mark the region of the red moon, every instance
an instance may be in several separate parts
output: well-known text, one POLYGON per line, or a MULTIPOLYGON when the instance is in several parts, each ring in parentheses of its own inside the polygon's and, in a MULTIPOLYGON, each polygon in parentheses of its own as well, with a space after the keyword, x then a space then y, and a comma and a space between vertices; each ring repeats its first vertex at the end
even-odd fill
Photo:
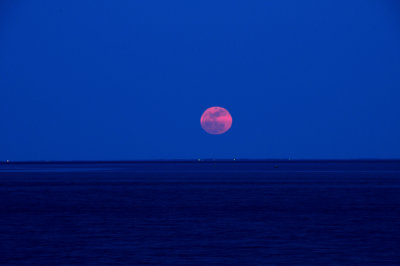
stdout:
POLYGON ((222 134, 229 130, 231 128, 232 122, 232 118, 230 114, 225 108, 219 107, 211 107, 207 109, 206 109, 202 115, 200 120, 201 126, 207 133, 215 135, 222 134))

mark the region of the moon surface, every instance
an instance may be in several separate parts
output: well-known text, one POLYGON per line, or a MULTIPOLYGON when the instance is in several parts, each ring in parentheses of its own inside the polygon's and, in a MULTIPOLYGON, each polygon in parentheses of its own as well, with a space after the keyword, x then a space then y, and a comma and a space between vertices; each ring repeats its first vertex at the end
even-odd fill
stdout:
POLYGON ((201 126, 206 132, 213 135, 217 135, 222 134, 226 132, 231 128, 232 124, 232 118, 230 114, 225 108, 219 107, 211 107, 207 109, 206 109, 202 115, 200 120, 201 126))

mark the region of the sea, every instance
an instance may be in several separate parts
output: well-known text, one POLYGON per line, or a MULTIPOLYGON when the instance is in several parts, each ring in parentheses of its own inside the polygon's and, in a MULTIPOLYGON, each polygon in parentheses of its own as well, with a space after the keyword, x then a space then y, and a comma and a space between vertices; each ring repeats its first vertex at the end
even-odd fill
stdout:
POLYGON ((78 162, 0 162, 0 265, 400 265, 400 161, 368 160, 334 161, 305 161, 271 160, 267 161, 235 160, 201 160, 195 161, 78 162))

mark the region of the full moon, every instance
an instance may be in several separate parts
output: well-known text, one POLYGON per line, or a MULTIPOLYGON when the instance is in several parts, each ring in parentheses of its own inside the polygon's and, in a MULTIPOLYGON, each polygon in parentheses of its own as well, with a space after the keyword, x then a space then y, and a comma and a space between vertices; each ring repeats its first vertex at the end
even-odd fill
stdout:
POLYGON ((202 115, 200 120, 201 126, 207 133, 215 135, 222 134, 226 132, 231 128, 232 122, 232 118, 230 114, 225 108, 219 107, 211 107, 207 109, 206 109, 202 115))

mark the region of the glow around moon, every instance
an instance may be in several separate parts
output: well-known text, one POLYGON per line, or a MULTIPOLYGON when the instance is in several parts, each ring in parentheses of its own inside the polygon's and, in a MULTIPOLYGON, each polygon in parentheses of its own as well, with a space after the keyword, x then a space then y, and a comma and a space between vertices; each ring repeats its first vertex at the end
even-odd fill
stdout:
POLYGON ((200 120, 201 126, 207 133, 215 135, 222 134, 226 132, 231 128, 232 124, 232 118, 230 114, 225 108, 219 107, 211 107, 207 109, 206 109, 202 115, 200 120))

